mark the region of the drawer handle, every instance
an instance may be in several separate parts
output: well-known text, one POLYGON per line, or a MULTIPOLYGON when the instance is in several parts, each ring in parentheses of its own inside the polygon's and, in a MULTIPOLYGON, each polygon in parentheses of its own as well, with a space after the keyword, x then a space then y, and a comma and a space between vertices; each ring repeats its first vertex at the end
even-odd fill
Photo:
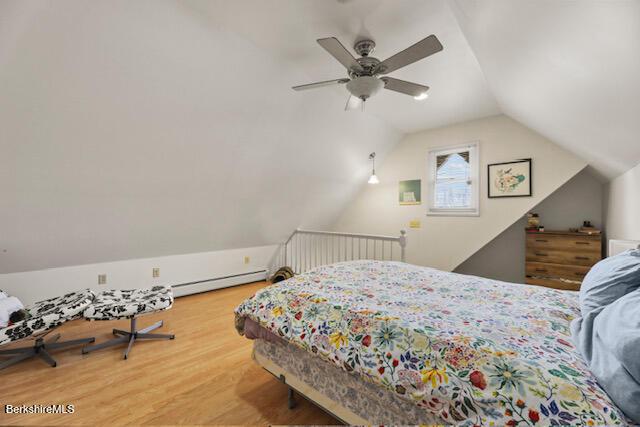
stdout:
POLYGON ((536 239, 536 242, 541 242, 545 243, 549 241, 545 239, 536 239))
POLYGON ((590 242, 588 242, 576 241, 575 244, 578 245, 590 245, 590 242))
POLYGON ((539 272, 547 272, 547 270, 542 268, 536 268, 536 270, 534 271, 539 272))
POLYGON ((589 260, 589 257, 580 256, 576 256, 575 259, 582 260, 589 260))
POLYGON ((549 255, 545 253, 535 253, 536 256, 545 257, 549 255))

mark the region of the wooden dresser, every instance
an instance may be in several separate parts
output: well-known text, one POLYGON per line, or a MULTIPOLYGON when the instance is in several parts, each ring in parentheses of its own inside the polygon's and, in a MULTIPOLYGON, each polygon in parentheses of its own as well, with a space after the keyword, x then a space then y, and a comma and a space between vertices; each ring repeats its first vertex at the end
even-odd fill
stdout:
POLYGON ((544 232, 526 232, 526 283, 536 285, 568 290, 579 290, 582 280, 592 266, 602 258, 602 248, 601 235, 589 235, 581 233, 556 231, 546 231, 544 232))

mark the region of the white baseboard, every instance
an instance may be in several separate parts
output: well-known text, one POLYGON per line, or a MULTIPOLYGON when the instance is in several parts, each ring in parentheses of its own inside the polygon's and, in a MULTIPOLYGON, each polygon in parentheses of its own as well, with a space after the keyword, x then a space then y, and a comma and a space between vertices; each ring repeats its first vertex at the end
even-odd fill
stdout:
POLYGON ((270 246, 256 247, 138 259, 56 268, 20 273, 0 274, 0 288, 8 293, 17 297, 25 304, 62 295, 66 293, 88 288, 96 292, 113 289, 119 290, 126 289, 147 288, 157 285, 170 286, 184 284, 183 289, 179 285, 175 287, 177 295, 184 295, 256 281, 264 280, 268 263, 278 246, 270 246), (107 284, 98 286, 98 276, 102 274, 107 274, 107 284), (160 268, 160 277, 152 277, 154 268, 160 268))
POLYGON ((259 271, 246 273, 223 277, 215 278, 182 284, 172 286, 174 296, 178 297, 219 289, 244 284, 266 280, 267 274, 267 270, 261 270, 259 271))

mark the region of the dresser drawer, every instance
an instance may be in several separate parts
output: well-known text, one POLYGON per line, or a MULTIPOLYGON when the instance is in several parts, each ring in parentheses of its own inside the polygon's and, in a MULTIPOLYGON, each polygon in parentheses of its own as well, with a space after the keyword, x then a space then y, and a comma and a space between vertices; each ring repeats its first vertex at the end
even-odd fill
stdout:
POLYGON ((565 250, 555 249, 550 249, 527 247, 526 254, 526 261, 531 262, 535 262, 559 264, 565 264, 581 266, 592 266, 600 260, 600 252, 585 251, 581 252, 569 252, 565 250))
POLYGON ((552 288, 563 290, 567 290, 578 291, 580 288, 580 284, 567 283, 559 280, 547 279, 526 278, 526 283, 528 284, 547 287, 552 288))
POLYGON ((586 236, 573 235, 569 236, 557 235, 545 235, 544 233, 537 234, 527 234, 527 248, 566 250, 574 252, 601 252, 601 241, 600 236, 586 236))
POLYGON ((590 266, 569 265, 535 262, 526 262, 526 276, 547 277, 556 277, 568 279, 581 282, 590 269, 590 266))

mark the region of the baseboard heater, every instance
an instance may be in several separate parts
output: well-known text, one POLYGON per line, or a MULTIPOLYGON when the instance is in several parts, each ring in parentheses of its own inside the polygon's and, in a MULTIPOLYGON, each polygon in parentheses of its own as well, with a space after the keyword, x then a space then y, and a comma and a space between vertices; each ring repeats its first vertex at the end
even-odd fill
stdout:
POLYGON ((172 285, 174 296, 178 297, 234 286, 254 282, 266 280, 267 270, 258 270, 258 271, 207 279, 175 285, 172 285))

